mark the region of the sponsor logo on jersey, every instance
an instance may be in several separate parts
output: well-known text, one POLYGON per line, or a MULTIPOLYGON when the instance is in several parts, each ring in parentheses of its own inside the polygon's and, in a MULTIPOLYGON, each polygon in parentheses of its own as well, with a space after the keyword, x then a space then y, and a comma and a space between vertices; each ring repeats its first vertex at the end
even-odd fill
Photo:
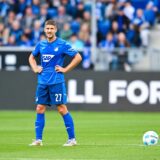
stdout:
POLYGON ((44 62, 48 62, 55 56, 53 55, 46 54, 42 56, 42 61, 44 62))

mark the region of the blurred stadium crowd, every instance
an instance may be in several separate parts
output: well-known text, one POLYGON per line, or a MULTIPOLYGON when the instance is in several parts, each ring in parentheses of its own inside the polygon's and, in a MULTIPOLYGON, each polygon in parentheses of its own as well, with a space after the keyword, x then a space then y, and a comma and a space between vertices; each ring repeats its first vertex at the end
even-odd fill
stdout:
MULTIPOLYGON (((90 68, 92 65, 90 58, 91 46, 91 6, 92 0, 0 0, 0 46, 24 46, 28 47, 33 46, 41 39, 45 38, 43 31, 44 22, 48 19, 53 19, 57 21, 59 29, 57 35, 62 38, 70 42, 77 50, 82 51, 83 57, 83 68, 90 68)), ((95 14, 97 21, 97 47, 105 49, 112 54, 113 48, 138 47, 147 47, 149 44, 149 36, 150 30, 154 25, 160 21, 159 14, 160 16, 160 0, 143 0, 139 1, 135 0, 96 0, 96 9, 95 14)), ((127 61, 126 54, 128 53, 123 53, 118 56, 114 54, 111 61, 112 66, 111 68, 112 70, 117 69, 117 64, 119 60, 125 62, 127 61)))

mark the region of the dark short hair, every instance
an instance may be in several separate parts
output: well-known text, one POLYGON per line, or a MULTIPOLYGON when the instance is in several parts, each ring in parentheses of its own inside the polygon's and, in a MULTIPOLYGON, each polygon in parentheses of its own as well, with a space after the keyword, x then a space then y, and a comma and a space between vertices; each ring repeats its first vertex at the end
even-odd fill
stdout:
POLYGON ((45 22, 45 26, 48 25, 52 25, 57 27, 56 21, 52 20, 48 20, 45 22))

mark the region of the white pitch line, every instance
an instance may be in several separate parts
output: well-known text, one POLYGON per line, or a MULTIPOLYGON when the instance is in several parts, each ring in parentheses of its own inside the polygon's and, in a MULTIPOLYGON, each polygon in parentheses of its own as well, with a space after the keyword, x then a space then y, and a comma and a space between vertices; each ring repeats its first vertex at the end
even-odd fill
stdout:
MULTIPOLYGON (((126 147, 131 146, 135 146, 142 147, 146 147, 147 145, 141 144, 98 144, 94 143, 96 144, 82 144, 84 145, 80 144, 82 145, 78 144, 81 146, 128 146, 126 147)), ((149 145, 150 146, 160 146, 160 144, 155 144, 157 145, 149 145)))

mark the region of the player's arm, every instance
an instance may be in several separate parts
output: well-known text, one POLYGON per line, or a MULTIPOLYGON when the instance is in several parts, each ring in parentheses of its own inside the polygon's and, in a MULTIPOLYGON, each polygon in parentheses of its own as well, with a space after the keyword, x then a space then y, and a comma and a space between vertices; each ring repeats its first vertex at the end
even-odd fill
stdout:
POLYGON ((36 73, 41 73, 43 69, 41 66, 38 66, 34 56, 31 54, 30 53, 29 59, 29 63, 31 67, 35 74, 36 73))
POLYGON ((82 58, 80 54, 78 52, 73 58, 71 62, 65 67, 62 67, 57 65, 55 68, 56 71, 59 72, 66 73, 70 71, 76 67, 82 60, 82 58))

